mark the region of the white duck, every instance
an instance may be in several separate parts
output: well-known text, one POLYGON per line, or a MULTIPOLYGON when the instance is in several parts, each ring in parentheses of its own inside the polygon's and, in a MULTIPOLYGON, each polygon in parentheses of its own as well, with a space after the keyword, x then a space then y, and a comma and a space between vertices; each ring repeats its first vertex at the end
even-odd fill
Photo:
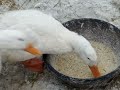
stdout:
MULTIPOLYGON (((20 57, 25 54, 26 56, 26 58, 33 57, 35 57, 23 51, 21 51, 26 49, 24 48, 26 47, 30 44, 35 47, 39 49, 42 53, 43 54, 57 54, 69 52, 73 51, 77 53, 84 61, 84 62, 93 69, 91 69, 93 73, 93 74, 97 72, 98 74, 97 63, 97 58, 96 53, 94 49, 91 45, 88 40, 87 40, 82 36, 77 34, 77 33, 70 31, 66 28, 58 21, 54 19, 54 18, 43 13, 39 11, 35 10, 21 10, 17 11, 11 11, 3 14, 0 18, 0 25, 1 29, 0 34, 0 48, 3 50, 1 56, 6 56, 8 53, 9 51, 9 56, 12 57, 12 61, 13 59, 13 57, 17 56, 14 60, 18 60, 17 58, 18 56, 20 57), (10 49, 12 50, 4 50, 1 48, 10 49), (22 50, 18 50, 17 50, 18 49, 20 49, 22 50), (16 51, 14 51, 15 49, 16 49, 16 51), (1 41, 2 40, 4 41, 1 41), (16 54, 13 54, 14 53, 16 54)), ((19 58, 19 60, 23 60, 24 59, 19 58)))

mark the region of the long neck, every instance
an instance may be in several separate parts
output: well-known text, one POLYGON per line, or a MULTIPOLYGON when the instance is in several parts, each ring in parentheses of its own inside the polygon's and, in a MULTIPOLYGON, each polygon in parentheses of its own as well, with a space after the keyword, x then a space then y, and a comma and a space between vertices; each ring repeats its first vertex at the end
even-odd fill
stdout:
POLYGON ((79 55, 81 56, 86 47, 86 45, 90 45, 91 44, 87 41, 89 40, 86 40, 83 36, 79 35, 76 33, 69 31, 66 32, 67 36, 65 34, 65 37, 70 45, 71 45, 74 51, 75 52, 79 55))

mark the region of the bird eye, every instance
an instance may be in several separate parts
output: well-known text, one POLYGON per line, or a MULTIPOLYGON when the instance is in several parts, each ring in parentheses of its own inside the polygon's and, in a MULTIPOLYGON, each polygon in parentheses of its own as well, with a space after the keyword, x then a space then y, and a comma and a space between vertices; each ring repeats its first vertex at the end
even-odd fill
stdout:
POLYGON ((19 39, 18 40, 23 41, 25 40, 21 38, 17 38, 19 39))
POLYGON ((91 59, 89 58, 88 58, 89 60, 91 59))

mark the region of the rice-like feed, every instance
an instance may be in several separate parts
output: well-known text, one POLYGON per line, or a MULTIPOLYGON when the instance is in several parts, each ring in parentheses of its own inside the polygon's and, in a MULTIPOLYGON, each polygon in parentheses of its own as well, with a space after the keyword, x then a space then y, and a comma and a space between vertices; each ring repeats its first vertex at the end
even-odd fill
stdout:
MULTIPOLYGON (((70 53, 58 55, 51 55, 50 58, 50 62, 53 67, 59 72, 65 75, 76 78, 93 78, 92 72, 90 70, 88 66, 88 65, 85 64, 83 60, 79 59, 81 58, 77 56, 74 52, 70 52, 70 53)), ((99 42, 97 42, 91 41, 92 46, 94 47, 97 53, 98 60, 99 62, 98 67, 101 74, 102 75, 108 74, 109 73, 114 70, 118 67, 117 60, 117 58, 115 54, 110 47, 107 46, 99 42)))

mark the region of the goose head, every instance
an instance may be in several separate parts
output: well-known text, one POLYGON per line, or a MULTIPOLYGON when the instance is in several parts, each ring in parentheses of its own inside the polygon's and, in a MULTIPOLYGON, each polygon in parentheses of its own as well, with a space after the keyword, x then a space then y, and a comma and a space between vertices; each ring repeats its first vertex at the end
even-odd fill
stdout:
POLYGON ((91 66, 99 64, 98 63, 97 57, 95 49, 91 46, 91 44, 86 41, 87 42, 84 42, 81 46, 80 44, 81 48, 81 49, 79 53, 81 57, 87 65, 91 66))
POLYGON ((41 53, 35 46, 34 44, 34 40, 30 37, 28 36, 30 35, 27 35, 24 33, 20 31, 14 30, 1 30, 0 33, 0 49, 14 49, 23 50, 30 53, 34 55, 40 55, 41 53))
POLYGON ((72 42, 71 43, 74 50, 74 53, 75 51, 82 60, 83 60, 86 65, 88 65, 94 76, 95 77, 99 77, 100 75, 100 73, 97 66, 98 66, 98 62, 96 52, 95 50, 87 39, 80 35, 79 35, 72 33, 72 37, 71 35, 72 38, 68 40, 72 40, 72 42))
POLYGON ((82 51, 80 53, 81 58, 83 59, 85 63, 89 66, 90 69, 93 74, 94 77, 96 78, 100 76, 100 73, 98 67, 98 62, 96 52, 93 47, 92 47, 90 43, 87 43, 87 40, 86 43, 88 45, 83 46, 82 51))

